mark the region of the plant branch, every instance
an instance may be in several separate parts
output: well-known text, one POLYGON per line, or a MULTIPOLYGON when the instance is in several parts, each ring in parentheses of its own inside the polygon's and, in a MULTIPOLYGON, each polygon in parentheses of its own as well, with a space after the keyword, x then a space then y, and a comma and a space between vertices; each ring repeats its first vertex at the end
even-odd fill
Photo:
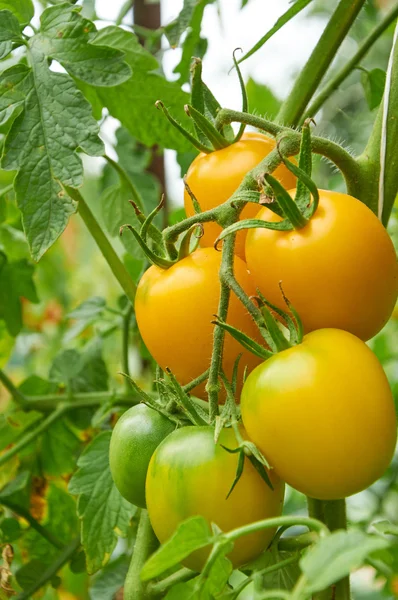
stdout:
POLYGON ((147 559, 157 546, 157 540, 151 526, 148 513, 145 509, 142 509, 132 557, 128 572, 125 580, 124 589, 124 600, 144 600, 147 598, 146 589, 146 584, 140 580, 140 573, 143 566, 147 559))
POLYGON ((117 280, 132 304, 134 304, 136 286, 126 268, 107 238, 95 217, 78 190, 66 186, 67 193, 75 200, 79 203, 79 213, 91 235, 94 239, 117 280))
POLYGON ((27 397, 28 405, 29 409, 45 412, 51 411, 62 403, 66 412, 70 410, 74 410, 80 408, 94 408, 108 401, 112 401, 116 405, 132 406, 140 401, 139 397, 131 393, 131 388, 129 393, 116 393, 112 391, 102 392, 75 393, 68 397, 69 399, 66 403, 64 395, 56 394, 51 394, 40 396, 33 396, 27 397))
POLYGON ((32 586, 22 592, 15 597, 15 600, 27 600, 33 597, 34 593, 51 581, 58 572, 72 557, 80 545, 80 538, 77 538, 67 546, 64 549, 55 560, 42 574, 32 586))
POLYGON ((56 548, 60 549, 64 548, 64 544, 50 531, 38 522, 30 513, 30 512, 23 507, 16 504, 3 497, 1 497, 0 504, 8 508, 14 513, 18 515, 27 521, 33 529, 34 529, 45 539, 56 548))
POLYGON ((357 51, 354 55, 344 66, 326 85, 306 110, 306 117, 314 117, 327 99, 329 98, 334 91, 338 89, 341 84, 359 64, 362 59, 367 53, 373 45, 391 24, 398 16, 398 4, 393 6, 384 18, 367 37, 359 47, 357 51))
MULTIPOLYGON (((134 309, 131 303, 123 317, 122 340, 122 358, 123 372, 129 376, 130 376, 129 361, 129 338, 130 324, 134 309)), ((126 378, 125 383, 127 392, 129 392, 131 388, 130 384, 126 378)))
POLYGON ((26 408, 27 404, 27 399, 24 394, 17 389, 13 383, 4 372, 0 368, 0 380, 4 386, 9 392, 16 403, 22 408, 26 408))
POLYGON ((325 74, 363 5, 366 0, 341 0, 330 19, 317 44, 311 55, 296 81, 291 92, 280 108, 277 119, 280 123, 297 126, 303 115, 309 102, 318 88, 320 82, 325 74))
POLYGON ((155 583, 149 583, 147 591, 148 596, 159 596, 164 594, 167 590, 175 585, 188 581, 193 578, 197 576, 197 573, 187 568, 182 568, 171 575, 160 581, 155 583))

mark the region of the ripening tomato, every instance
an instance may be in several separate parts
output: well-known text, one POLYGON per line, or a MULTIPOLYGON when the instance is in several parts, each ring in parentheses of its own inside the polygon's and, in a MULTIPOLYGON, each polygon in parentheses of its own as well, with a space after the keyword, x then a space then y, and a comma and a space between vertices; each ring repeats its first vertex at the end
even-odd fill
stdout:
MULTIPOLYGON (((215 523, 223 532, 263 519, 281 515, 283 503, 284 485, 273 471, 269 473, 274 490, 270 489, 250 462, 246 459, 242 476, 228 498, 228 493, 235 478, 238 462, 238 455, 227 452, 222 446, 232 449, 238 447, 233 429, 225 429, 221 432, 217 446, 214 442, 214 430, 210 427, 189 426, 175 431, 162 442, 154 453, 149 466, 146 484, 146 493, 148 512, 155 534, 162 543, 170 537, 181 522, 195 515, 202 515, 210 524, 215 523)), ((235 567, 246 563, 255 558, 266 548, 273 536, 274 530, 268 529, 242 537, 235 543, 235 547, 228 556, 235 567)), ((194 552, 183 563, 194 570, 200 570, 209 554, 209 547, 194 552)))
MULTIPOLYGON (((218 274, 222 255, 212 248, 203 248, 195 251, 166 270, 153 265, 146 271, 139 283, 136 295, 135 306, 137 323, 142 337, 150 353, 163 369, 169 367, 179 382, 183 385, 188 383, 205 371, 210 365, 214 327, 211 323, 218 310, 220 287, 218 274)), ((249 352, 242 349, 239 343, 226 333, 223 360, 223 367, 228 377, 231 377, 235 360, 239 354, 243 352, 240 362, 240 380, 246 365, 249 372, 261 361, 249 352)), ((250 316, 235 295, 231 293, 227 322, 259 340, 257 329, 250 316)), ((255 290, 244 262, 236 257, 234 265, 235 276, 248 295, 254 294, 255 290)), ((206 398, 204 383, 194 389, 195 395, 206 398)))
POLYGON ((161 441, 175 429, 175 425, 168 419, 153 409, 143 404, 139 404, 130 408, 121 416, 113 430, 110 445, 110 468, 113 480, 117 488, 123 497, 133 504, 142 508, 146 508, 145 497, 145 482, 149 462, 154 451, 161 441))
MULTIPOLYGON (((264 159, 275 147, 275 140, 260 133, 254 132, 243 133, 241 140, 227 147, 208 154, 202 153, 195 158, 188 170, 186 180, 192 192, 198 201, 203 212, 226 202, 241 183, 245 175, 264 159)), ((215 223, 204 223, 204 234, 200 241, 202 247, 211 247, 218 236, 221 232, 221 228, 215 223)), ((294 186, 297 178, 282 164, 275 170, 274 175, 287 188, 294 186)), ((240 258, 245 259, 244 251, 246 231, 244 230, 237 234, 235 252, 240 258)), ((241 219, 253 218, 258 213, 258 205, 249 202, 241 213, 241 219)), ((191 216, 195 214, 192 201, 189 195, 185 190, 184 197, 184 204, 187 215, 191 216)))
POLYGON ((365 489, 380 477, 388 466, 394 452, 397 428, 394 402, 387 378, 377 358, 362 340, 345 331, 334 329, 322 329, 304 336, 302 343, 277 354, 258 366, 249 376, 244 385, 241 398, 242 420, 249 436, 276 470, 279 476, 296 489, 313 498, 329 500, 342 498, 365 489))
MULTIPOLYGON (((279 287, 281 281, 285 293, 301 317, 305 332, 328 327, 346 330, 366 341, 381 330, 391 316, 398 294, 398 268, 395 250, 388 234, 378 219, 366 205, 349 195, 320 189, 319 207, 310 222, 302 229, 290 231, 279 231, 259 228, 249 230, 246 241, 246 252, 247 264, 256 285, 268 300, 278 306, 285 308, 279 287)), ((281 219, 267 208, 262 208, 256 218, 269 221, 277 221, 281 219)))

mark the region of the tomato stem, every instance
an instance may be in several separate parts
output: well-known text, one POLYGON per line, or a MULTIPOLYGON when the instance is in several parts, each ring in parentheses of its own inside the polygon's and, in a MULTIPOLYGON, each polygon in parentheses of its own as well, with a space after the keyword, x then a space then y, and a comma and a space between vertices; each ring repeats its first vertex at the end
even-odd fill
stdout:
POLYGON ((158 543, 151 526, 147 510, 142 508, 132 557, 125 581, 124 588, 124 600, 143 600, 147 598, 146 589, 146 584, 140 580, 140 573, 143 566, 149 556, 156 548, 158 543))
POLYGON ((176 585, 187 581, 197 576, 197 573, 187 568, 183 568, 162 580, 158 582, 149 584, 147 590, 147 595, 150 597, 155 597, 162 596, 167 590, 176 585))

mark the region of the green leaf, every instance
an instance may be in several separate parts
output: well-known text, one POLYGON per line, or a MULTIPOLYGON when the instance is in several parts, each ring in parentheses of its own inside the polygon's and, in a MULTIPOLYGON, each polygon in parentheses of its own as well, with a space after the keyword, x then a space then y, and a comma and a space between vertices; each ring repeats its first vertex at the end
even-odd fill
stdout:
POLYGON ((115 560, 107 564, 101 572, 93 578, 89 591, 91 600, 109 600, 109 598, 113 598, 123 585, 127 572, 129 564, 129 557, 125 555, 121 555, 115 560))
POLYGON ((15 342, 15 338, 9 334, 4 320, 0 320, 0 368, 3 368, 7 363, 14 347, 15 342))
POLYGON ((366 534, 359 530, 352 529, 348 531, 336 531, 329 536, 319 541, 316 545, 312 547, 300 561, 300 567, 307 580, 306 591, 309 594, 321 591, 340 579, 348 575, 354 569, 360 567, 372 552, 385 548, 389 545, 388 541, 379 537, 366 534))
POLYGON ((365 95, 370 111, 378 107, 382 99, 384 91, 386 79, 386 72, 382 69, 376 68, 369 71, 362 71, 361 76, 361 80, 365 93, 365 95))
POLYGON ((2 251, 6 254, 8 259, 12 261, 16 261, 29 258, 29 248, 24 235, 23 232, 7 224, 2 224, 0 227, 0 251, 2 251))
POLYGON ((178 584, 172 587, 166 595, 165 600, 182 600, 183 598, 189 600, 197 600, 197 594, 195 588, 198 578, 196 578, 187 582, 178 584))
POLYGON ((20 524, 16 519, 12 518, 4 518, 0 524, 0 543, 2 544, 15 542, 18 539, 23 535, 23 530, 20 524))
POLYGON ((12 125, 5 142, 2 166, 7 170, 20 169, 14 181, 17 202, 22 214, 24 229, 34 258, 38 260, 64 230, 70 216, 76 209, 76 203, 63 191, 62 184, 77 188, 83 183, 83 170, 81 161, 76 152, 79 147, 90 155, 101 155, 103 151, 102 143, 97 136, 98 127, 90 113, 92 109, 68 75, 50 72, 46 56, 36 51, 31 52, 32 70, 20 64, 4 72, 0 81, 0 114, 21 109, 21 93, 25 98, 23 109, 12 125), (8 110, 10 86, 16 91, 14 108, 8 110), (27 137, 26 131, 32 132, 27 137))
POLYGON ((0 0, 0 10, 7 10, 13 13, 18 20, 21 24, 25 24, 29 23, 32 18, 34 14, 34 8, 32 0, 0 0))
POLYGON ((6 260, 0 267, 0 318, 3 318, 7 326, 9 333, 13 336, 17 336, 22 327, 22 313, 21 296, 34 303, 39 301, 33 279, 33 273, 34 269, 33 265, 24 260, 9 262, 6 260))
POLYGON ((64 3, 48 8, 41 14, 41 28, 40 33, 32 38, 29 43, 32 52, 57 60, 71 75, 91 85, 98 86, 113 86, 125 82, 131 75, 131 69, 123 60, 123 52, 114 48, 107 47, 105 43, 101 45, 92 44, 91 40, 97 32, 94 24, 79 14, 80 7, 75 7, 68 3, 64 3))
POLYGON ((386 535, 394 535, 398 536, 398 525, 394 524, 387 520, 383 520, 372 524, 373 527, 379 532, 386 535))
POLYGON ((82 320, 92 319, 99 316, 103 314, 106 303, 105 298, 96 296, 85 301, 73 310, 66 315, 70 318, 82 320))
POLYGON ((268 86, 259 83, 255 81, 250 77, 246 85, 246 90, 248 98, 249 108, 250 113, 256 113, 262 115, 266 115, 268 119, 273 119, 277 114, 280 108, 281 102, 273 93, 268 86))
POLYGON ((41 463, 44 473, 54 476, 66 476, 73 472, 75 468, 78 449, 80 448, 81 442, 74 432, 66 419, 59 419, 52 424, 50 428, 46 430, 41 439, 40 445, 41 463))
POLYGON ((79 517, 81 521, 81 531, 82 543, 86 554, 87 570, 91 574, 103 567, 108 561, 116 545, 118 535, 126 536, 132 511, 132 505, 123 498, 115 487, 111 476, 109 464, 109 448, 111 432, 102 432, 87 447, 78 460, 78 470, 73 476, 69 484, 69 493, 79 496, 77 508, 79 517))
POLYGON ((102 347, 101 340, 94 338, 91 343, 86 346, 83 353, 73 349, 61 351, 55 358, 50 371, 50 379, 59 383, 67 385, 70 390, 76 393, 81 392, 104 391, 108 389, 108 374, 106 365, 102 357, 102 347))
POLYGON ((209 572, 204 577, 200 575, 195 585, 198 600, 212 600, 220 594, 224 589, 233 570, 232 563, 225 555, 233 549, 233 543, 230 542, 223 547, 212 566, 209 572))
POLYGON ((161 575, 165 571, 178 564, 195 550, 202 548, 212 543, 213 539, 208 523, 202 516, 195 516, 186 520, 179 525, 175 532, 148 560, 145 564, 141 572, 141 579, 145 581, 161 575))
POLYGON ((23 38, 22 37, 18 20, 13 13, 8 10, 0 10, 0 60, 6 57, 12 51, 13 42, 21 42, 23 38))
POLYGON ((245 54, 238 62, 239 64, 251 56, 259 49, 276 33, 288 22, 297 14, 307 6, 313 0, 297 0, 276 22, 272 28, 252 47, 250 51, 245 54))
MULTIPOLYGON (((113 237, 119 236, 120 227, 127 223, 132 225, 139 229, 140 224, 131 205, 128 203, 131 198, 131 193, 130 189, 126 183, 122 183, 113 185, 107 188, 102 195, 100 200, 102 207, 103 220, 108 233, 113 237)), ((128 252, 134 257, 139 259, 143 259, 143 252, 135 239, 129 231, 125 231, 121 239, 121 241, 128 252)))
POLYGON ((91 44, 116 48, 124 53, 124 60, 132 69, 133 73, 140 71, 146 72, 159 68, 159 64, 156 58, 141 45, 137 36, 133 33, 115 26, 109 26, 102 29, 93 36, 90 40, 91 44))
POLYGON ((16 573, 16 579, 18 583, 23 590, 28 589, 37 581, 39 574, 45 570, 46 566, 43 562, 36 558, 34 558, 20 567, 16 573))
POLYGON ((27 486, 30 479, 30 473, 27 471, 25 471, 20 473, 17 477, 8 483, 0 492, 0 503, 6 499, 8 499, 25 490, 27 486))
POLYGON ((21 436, 26 430, 39 421, 42 417, 41 413, 34 411, 25 412, 21 410, 18 410, 0 414, 0 450, 2 450, 11 444, 15 442, 17 438, 21 436))

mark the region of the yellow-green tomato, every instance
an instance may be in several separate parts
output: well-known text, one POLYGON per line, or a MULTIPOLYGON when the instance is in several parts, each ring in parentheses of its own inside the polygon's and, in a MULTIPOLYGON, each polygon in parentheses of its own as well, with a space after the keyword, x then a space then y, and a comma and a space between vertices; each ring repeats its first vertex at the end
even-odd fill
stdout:
MULTIPOLYGON (((328 327, 344 329, 366 341, 379 332, 391 315, 398 295, 398 265, 393 244, 383 225, 366 205, 350 195, 319 189, 320 198, 318 208, 309 223, 300 230, 281 231, 258 228, 248 230, 246 242, 246 255, 247 265, 256 285, 268 300, 283 309, 284 303, 279 286, 280 281, 286 295, 301 317, 305 332, 328 327)), ((255 218, 270 221, 279 221, 280 217, 271 212, 268 208, 262 208, 255 218)))
POLYGON ((364 342, 347 332, 335 329, 322 329, 304 336, 302 343, 277 354, 258 366, 247 378, 241 396, 241 406, 243 422, 249 436, 260 449, 281 478, 293 487, 310 497, 327 500, 346 497, 365 489, 383 475, 392 458, 396 442, 397 425, 393 399, 387 378, 377 358, 364 342))
MULTIPOLYGON (((239 455, 228 453, 222 446, 235 449, 237 445, 234 433, 231 429, 224 429, 221 433, 217 446, 214 442, 214 428, 191 426, 175 431, 162 442, 153 455, 148 470, 146 485, 147 506, 152 526, 157 537, 163 543, 172 535, 179 524, 190 517, 197 515, 203 516, 210 524, 215 523, 223 532, 263 519, 280 515, 282 510, 284 490, 284 485, 274 473, 268 473, 275 489, 271 490, 246 458, 243 474, 227 500, 227 496, 235 477, 239 455)), ((242 537, 235 543, 235 547, 228 556, 235 566, 243 565, 257 556, 267 547, 275 531, 268 529, 242 537)), ((193 552, 184 562, 186 566, 195 570, 200 570, 209 554, 209 547, 193 552)))
POLYGON ((168 419, 153 409, 143 404, 139 404, 127 410, 117 422, 112 433, 110 448, 110 466, 112 477, 116 486, 123 497, 133 504, 140 507, 145 508, 145 482, 149 462, 154 451, 161 441, 175 429, 175 425, 168 419))

